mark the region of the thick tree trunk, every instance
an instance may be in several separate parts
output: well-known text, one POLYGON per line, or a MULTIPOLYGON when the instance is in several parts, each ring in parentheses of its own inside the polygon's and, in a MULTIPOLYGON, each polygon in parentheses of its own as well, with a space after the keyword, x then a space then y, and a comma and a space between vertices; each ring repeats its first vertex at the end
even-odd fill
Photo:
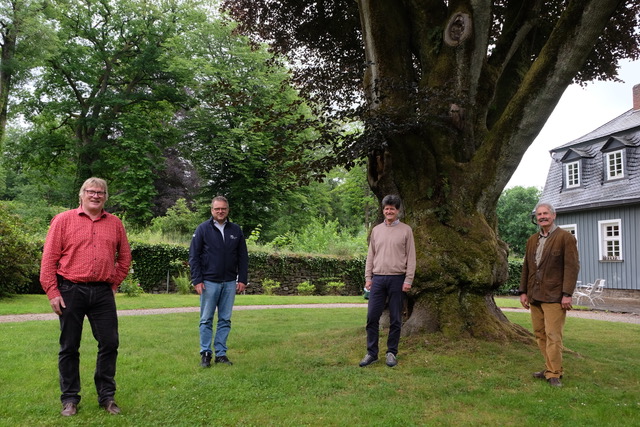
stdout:
POLYGON ((373 189, 379 199, 390 193, 400 194, 404 202, 403 220, 413 228, 417 253, 416 284, 408 295, 407 317, 403 330, 404 334, 440 332, 450 337, 470 336, 491 339, 518 339, 529 336, 522 328, 509 322, 495 303, 492 295, 495 289, 507 280, 507 246, 497 238, 495 228, 478 210, 474 203, 468 203, 465 198, 471 186, 482 186, 481 180, 464 182, 464 174, 442 171, 441 177, 432 177, 431 169, 427 167, 419 168, 418 164, 428 165, 429 161, 417 149, 404 153, 405 145, 392 145, 384 152, 370 158, 369 177, 373 189))
POLYGON ((492 16, 490 2, 457 1, 453 2, 432 1, 358 0, 367 64, 364 80, 364 90, 368 104, 367 131, 373 150, 369 156, 368 178, 370 186, 380 200, 387 194, 399 194, 404 201, 404 221, 413 227, 418 258, 415 284, 410 292, 405 333, 440 332, 452 337, 467 336, 495 339, 516 339, 526 335, 522 328, 510 323, 495 305, 492 294, 508 278, 507 247, 497 236, 496 204, 499 196, 522 156, 541 128, 567 86, 585 62, 590 50, 618 4, 617 0, 589 0, 569 2, 534 62, 531 58, 536 38, 531 29, 536 25, 543 2, 506 2, 507 14, 512 20, 496 42, 491 40, 492 16))

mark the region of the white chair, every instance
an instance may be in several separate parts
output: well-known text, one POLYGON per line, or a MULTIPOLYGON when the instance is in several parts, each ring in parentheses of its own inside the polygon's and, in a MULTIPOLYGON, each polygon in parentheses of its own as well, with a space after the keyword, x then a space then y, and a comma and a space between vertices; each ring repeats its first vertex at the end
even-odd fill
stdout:
POLYGON ((582 285, 582 283, 578 282, 573 294, 574 298, 576 298, 576 305, 580 305, 581 298, 585 298, 591 300, 591 294, 593 290, 594 284, 590 283, 586 285, 582 285))
POLYGON ((588 299, 590 304, 595 306, 595 301, 598 300, 604 303, 604 300, 601 295, 605 286, 605 279, 596 279, 595 283, 589 283, 584 287, 577 287, 573 294, 576 298, 576 304, 579 305, 582 298, 588 299))
POLYGON ((603 297, 602 297, 605 286, 606 280, 604 279, 599 279, 599 282, 595 285, 591 294, 591 299, 594 303, 595 306, 595 302, 600 301, 603 305, 605 301, 603 297))

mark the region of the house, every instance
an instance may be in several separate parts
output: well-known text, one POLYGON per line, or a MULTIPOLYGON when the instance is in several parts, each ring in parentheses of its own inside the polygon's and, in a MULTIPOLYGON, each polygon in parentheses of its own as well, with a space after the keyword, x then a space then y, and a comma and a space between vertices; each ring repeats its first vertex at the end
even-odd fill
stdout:
POLYGON ((578 280, 585 284, 601 278, 606 280, 606 295, 618 298, 640 298, 640 84, 633 87, 633 108, 585 135, 550 151, 552 160, 541 200, 552 204, 557 210, 556 224, 574 234, 577 240, 581 266, 578 280))

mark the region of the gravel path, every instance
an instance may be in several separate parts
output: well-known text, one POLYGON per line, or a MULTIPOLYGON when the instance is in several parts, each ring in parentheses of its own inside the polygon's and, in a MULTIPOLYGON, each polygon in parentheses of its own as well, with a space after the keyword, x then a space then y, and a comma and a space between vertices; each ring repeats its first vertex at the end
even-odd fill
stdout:
MULTIPOLYGON (((597 320, 640 324, 640 315, 632 313, 618 313, 599 311, 578 311, 574 310, 567 313, 571 317, 585 318, 597 320)), ((366 308, 366 303, 360 303, 358 304, 307 304, 285 305, 242 305, 234 306, 234 311, 249 310, 274 309, 301 308, 366 308)), ((117 315, 122 316, 149 315, 192 312, 199 312, 199 307, 183 307, 179 308, 146 309, 130 310, 119 310, 117 315)), ((0 323, 17 322, 40 320, 54 320, 58 317, 53 313, 40 314, 4 315, 0 316, 0 323)), ((503 308, 502 311, 517 312, 526 312, 526 310, 518 308, 503 308)))

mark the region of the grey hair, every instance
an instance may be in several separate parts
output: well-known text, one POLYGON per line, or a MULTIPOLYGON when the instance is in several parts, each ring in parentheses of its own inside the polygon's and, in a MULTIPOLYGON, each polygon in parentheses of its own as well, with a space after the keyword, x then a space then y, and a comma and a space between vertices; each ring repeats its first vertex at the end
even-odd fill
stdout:
POLYGON ((396 209, 400 209, 402 202, 401 198, 397 195, 391 194, 390 195, 386 195, 383 199, 381 204, 383 207, 386 206, 391 205, 395 207, 396 209))
POLYGON ((552 214, 556 214, 556 211, 554 207, 550 203, 546 202, 540 202, 535 206, 534 213, 535 213, 539 207, 547 207, 552 214))
POLYGON ((85 189, 93 186, 101 188, 105 191, 105 201, 108 200, 108 189, 107 182, 103 179, 95 177, 91 177, 86 180, 82 185, 79 191, 79 195, 80 205, 82 202, 82 197, 85 189))
POLYGON ((215 201, 223 202, 227 204, 227 206, 229 206, 229 202, 228 202, 227 198, 221 195, 217 195, 219 196, 216 196, 212 199, 211 206, 213 209, 213 205, 215 201))

